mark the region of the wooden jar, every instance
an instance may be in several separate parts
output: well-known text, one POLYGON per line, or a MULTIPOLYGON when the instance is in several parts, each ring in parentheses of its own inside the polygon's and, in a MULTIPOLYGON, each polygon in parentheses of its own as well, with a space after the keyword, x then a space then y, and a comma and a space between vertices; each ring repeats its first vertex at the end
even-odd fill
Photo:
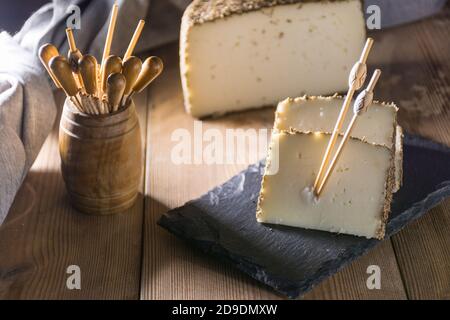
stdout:
POLYGON ((137 198, 142 172, 142 151, 140 127, 133 101, 124 109, 111 114, 95 116, 79 113, 75 108, 70 100, 66 100, 60 122, 59 141, 62 174, 65 182, 71 204, 81 212, 89 214, 107 215, 122 212, 131 207, 137 198))

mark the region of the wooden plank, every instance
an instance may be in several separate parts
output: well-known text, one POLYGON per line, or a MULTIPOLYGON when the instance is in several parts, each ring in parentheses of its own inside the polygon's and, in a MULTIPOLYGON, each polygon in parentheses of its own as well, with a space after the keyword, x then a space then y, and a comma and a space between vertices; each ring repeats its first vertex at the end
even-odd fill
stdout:
MULTIPOLYGON (((150 88, 149 108, 147 162, 147 174, 145 190, 146 201, 145 210, 144 243, 141 294, 142 299, 256 299, 281 298, 268 289, 232 267, 224 264, 195 250, 156 225, 158 218, 166 211, 203 194, 245 168, 247 164, 234 165, 218 164, 211 165, 203 164, 175 165, 171 160, 172 149, 178 143, 171 140, 173 131, 182 128, 193 134, 195 119, 184 113, 178 66, 178 46, 170 45, 157 53, 162 55, 166 67, 165 72, 150 88)), ((304 297, 317 299, 330 298, 355 298, 360 299, 381 298, 405 298, 392 247, 388 241, 363 259, 358 260, 304 297), (378 292, 368 290, 365 284, 367 276, 366 269, 369 264, 378 264, 387 280, 378 292)), ((227 128, 258 129, 270 129, 273 124, 273 108, 268 108, 202 121, 203 131, 214 127, 223 133, 227 128)), ((235 151, 245 155, 247 161, 250 154, 261 151, 243 148, 235 151)))
POLYGON ((373 67, 380 66, 383 72, 375 93, 378 100, 393 101, 399 106, 399 122, 407 132, 417 134, 445 144, 450 145, 450 133, 448 105, 450 94, 450 63, 447 56, 450 51, 450 43, 448 39, 448 30, 450 26, 450 8, 447 8, 443 13, 431 19, 373 34, 376 43, 369 62, 373 67))
MULTIPOLYGON (((57 130, 60 121, 56 121, 54 129, 46 141, 37 159, 27 177, 4 224, 0 227, 0 299, 46 299, 50 298, 65 299, 104 299, 115 298, 136 299, 139 295, 140 267, 143 214, 143 197, 141 193, 134 207, 122 214, 102 217, 85 215, 77 212, 69 204, 60 171, 60 159, 58 151, 57 130), (67 277, 66 270, 69 265, 78 265, 81 270, 81 290, 68 290, 66 286, 67 277)), ((137 105, 141 126, 145 133, 146 105, 146 96, 138 97, 137 105)), ((61 106, 63 99, 58 99, 61 106)))
POLYGON ((447 199, 444 203, 433 209, 420 219, 409 226, 393 238, 393 242, 399 266, 401 270, 409 299, 450 299, 450 236, 449 232, 450 224, 450 199, 447 199))
POLYGON ((306 299, 342 299, 346 300, 351 299, 406 299, 406 295, 391 242, 388 240, 383 242, 376 248, 352 263, 347 267, 321 283, 302 298, 306 299), (366 282, 370 274, 366 273, 369 266, 380 266, 381 285, 380 289, 368 289, 366 282))
MULTIPOLYGON (((450 115, 448 103, 450 99, 450 61, 448 57, 450 46, 448 39, 450 27, 450 7, 447 6, 443 12, 435 17, 416 23, 386 31, 381 34, 374 34, 381 37, 374 49, 374 56, 391 62, 384 67, 379 89, 376 93, 389 100, 394 100, 399 105, 399 121, 406 131, 427 137, 450 146, 450 115)), ((448 200, 392 238, 393 244, 408 296, 412 299, 450 299, 450 202, 448 200)))

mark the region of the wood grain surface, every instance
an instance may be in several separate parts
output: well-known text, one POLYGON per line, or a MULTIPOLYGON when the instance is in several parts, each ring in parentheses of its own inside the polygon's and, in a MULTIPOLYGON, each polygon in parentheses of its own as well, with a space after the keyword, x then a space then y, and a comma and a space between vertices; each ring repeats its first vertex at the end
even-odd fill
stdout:
MULTIPOLYGON (((221 263, 186 244, 155 224, 162 213, 206 192, 246 167, 251 161, 251 156, 261 151, 245 148, 238 151, 245 155, 244 163, 231 165, 221 164, 210 165, 202 164, 176 165, 170 157, 175 143, 171 135, 179 129, 194 133, 195 119, 184 113, 178 67, 178 45, 173 43, 150 54, 162 56, 166 67, 162 75, 145 93, 136 96, 136 103, 145 144, 142 192, 135 206, 127 212, 112 217, 94 217, 81 214, 70 207, 61 177, 57 140, 57 125, 49 137, 18 195, 5 223, 0 228, 0 298, 49 298, 76 299, 80 298, 171 299, 282 299, 268 288, 228 265, 221 263), (66 267, 72 264, 80 265, 82 272, 82 290, 67 290, 66 285, 66 267)), ((450 299, 450 199, 396 235, 317 286, 302 298, 307 299, 450 299), (369 290, 366 285, 367 275, 366 270, 369 265, 379 265, 382 273, 381 290, 369 290)), ((450 145, 450 115, 448 103, 450 95, 450 43, 448 39, 450 27, 450 11, 448 7, 441 15, 424 21, 371 34, 376 40, 369 62, 369 73, 376 66, 382 68, 383 73, 375 93, 378 100, 394 100, 400 107, 399 120, 405 130, 450 145)), ((273 108, 266 108, 202 121, 203 131, 212 127, 223 133, 227 128, 257 129, 272 128, 273 108)))

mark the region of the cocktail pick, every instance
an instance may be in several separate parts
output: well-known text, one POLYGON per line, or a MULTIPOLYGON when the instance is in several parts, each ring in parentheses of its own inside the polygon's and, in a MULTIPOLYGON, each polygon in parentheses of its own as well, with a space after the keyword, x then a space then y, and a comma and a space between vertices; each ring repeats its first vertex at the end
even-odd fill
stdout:
POLYGON ((314 183, 313 189, 317 196, 316 188, 317 189, 323 176, 325 170, 329 161, 330 156, 336 142, 339 133, 341 129, 350 104, 355 91, 359 90, 365 82, 367 71, 366 61, 373 44, 373 39, 368 37, 359 60, 352 68, 349 77, 349 88, 336 123, 331 137, 322 160, 319 170, 314 183))
POLYGON ((142 32, 145 22, 144 20, 139 20, 139 22, 136 28, 128 47, 124 55, 123 59, 124 61, 131 57, 138 40, 142 32))
POLYGON ((54 57, 59 55, 58 49, 53 45, 49 43, 48 43, 41 46, 38 53, 40 60, 44 67, 45 68, 55 84, 57 88, 62 88, 60 84, 55 76, 49 66, 49 61, 54 57))
POLYGON ((107 99, 111 109, 109 110, 112 112, 117 111, 119 107, 121 99, 122 98, 126 83, 126 80, 124 75, 120 73, 113 73, 108 77, 107 82, 106 91, 107 99))
MULTIPOLYGON (((118 12, 118 5, 114 4, 111 11, 111 17, 106 38, 105 43, 104 49, 101 62, 101 77, 99 78, 103 79, 104 65, 106 60, 110 55, 110 51, 114 33, 118 12)), ((100 99, 102 95, 103 85, 100 85, 99 96, 100 99)))
POLYGON ((118 12, 118 5, 114 4, 112 7, 110 23, 109 24, 107 35, 106 37, 104 49, 101 63, 103 67, 104 62, 110 54, 110 50, 114 33, 118 12))
POLYGON ((353 110, 353 116, 347 128, 339 146, 325 174, 318 187, 315 191, 315 195, 319 197, 330 176, 333 171, 335 166, 337 163, 345 145, 350 135, 356 121, 357 117, 366 111, 368 107, 372 104, 373 100, 373 91, 376 84, 381 74, 381 70, 376 69, 366 89, 361 92, 357 97, 354 103, 353 110))
POLYGON ((85 55, 79 59, 78 63, 79 67, 79 71, 83 80, 83 83, 87 94, 93 95, 97 95, 97 61, 94 56, 90 55, 85 55))
POLYGON ((142 68, 136 81, 128 98, 130 99, 135 92, 140 92, 154 80, 162 72, 163 68, 163 63, 161 59, 155 56, 151 56, 144 61, 142 68))
POLYGON ((73 30, 70 28, 66 28, 66 35, 68 40, 69 46, 68 60, 71 65, 73 73, 74 72, 78 72, 78 62, 82 55, 79 49, 77 48, 73 34, 73 30))
POLYGON ((79 73, 78 63, 79 59, 83 56, 79 49, 77 48, 73 34, 73 30, 70 28, 66 28, 66 34, 68 41, 69 45, 68 60, 71 66, 72 70, 72 71, 76 76, 77 84, 80 89, 83 89, 83 84, 81 75, 79 73))
POLYGON ((84 112, 83 107, 78 97, 79 89, 73 76, 71 67, 68 61, 64 57, 60 56, 55 56, 50 60, 49 65, 52 71, 60 84, 62 89, 71 100, 74 104, 79 110, 79 111, 84 112))
MULTIPOLYGON (((97 86, 98 82, 97 75, 97 65, 98 67, 97 61, 94 56, 90 55, 85 55, 78 61, 79 68, 79 72, 86 92, 91 98, 97 95, 97 86)), ((97 108, 95 104, 91 103, 92 109, 96 110, 96 114, 102 111, 97 108)))
POLYGON ((102 92, 105 92, 106 88, 106 83, 108 78, 110 74, 115 73, 120 73, 122 69, 122 59, 119 57, 114 55, 110 55, 106 60, 104 64, 102 75, 101 83, 102 85, 102 92))
POLYGON ((128 96, 131 92, 134 85, 137 79, 142 68, 142 61, 138 58, 134 56, 132 56, 123 62, 122 67, 122 74, 125 76, 126 80, 126 85, 124 91, 122 100, 122 104, 125 104, 126 100, 128 96))

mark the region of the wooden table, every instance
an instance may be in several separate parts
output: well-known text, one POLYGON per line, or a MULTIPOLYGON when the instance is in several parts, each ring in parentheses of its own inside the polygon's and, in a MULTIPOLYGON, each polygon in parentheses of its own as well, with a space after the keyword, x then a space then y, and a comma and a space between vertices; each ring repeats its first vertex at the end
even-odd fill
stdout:
MULTIPOLYGON (((162 213, 204 193, 244 169, 247 165, 175 165, 169 160, 174 143, 170 137, 176 128, 185 128, 192 132, 194 119, 184 112, 179 78, 177 45, 173 44, 151 53, 162 56, 167 67, 162 77, 145 93, 136 99, 146 152, 144 158, 145 167, 140 196, 133 208, 117 216, 101 217, 80 214, 70 207, 60 172, 56 123, 26 179, 4 224, 0 228, 0 298, 58 298, 68 299, 89 298, 112 299, 254 299, 281 298, 266 287, 242 273, 193 249, 155 224, 162 213), (66 289, 67 269, 68 265, 78 265, 81 269, 81 290, 66 289)), ((429 213, 316 287, 303 297, 306 299, 450 299, 450 199, 429 212, 429 213), (368 290, 366 286, 367 267, 374 264, 381 267, 381 290, 368 290)), ((450 9, 436 17, 414 24, 372 34, 376 40, 369 62, 383 68, 383 75, 375 95, 381 99, 396 101, 400 107, 400 121, 406 131, 419 134, 450 146, 450 40, 450 9)), ((273 119, 273 109, 268 108, 204 121, 202 129, 215 128, 223 131, 227 128, 271 128, 273 119)), ((247 154, 255 150, 238 150, 247 154)))

